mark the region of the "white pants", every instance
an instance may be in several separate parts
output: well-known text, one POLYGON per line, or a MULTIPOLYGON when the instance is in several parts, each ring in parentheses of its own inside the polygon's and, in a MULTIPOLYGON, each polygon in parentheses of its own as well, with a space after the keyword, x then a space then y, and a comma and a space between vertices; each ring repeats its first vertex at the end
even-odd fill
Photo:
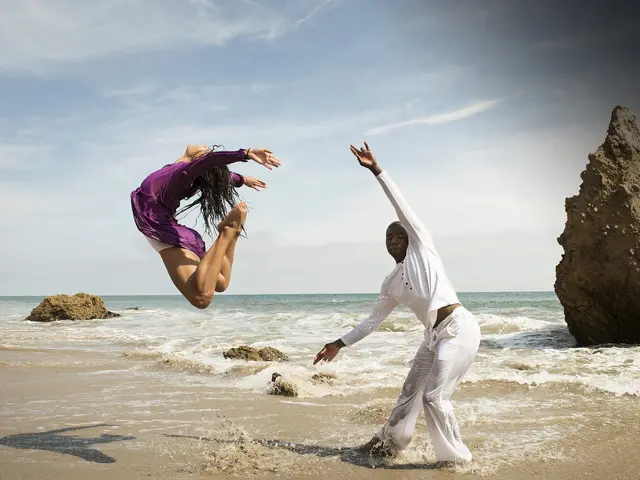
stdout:
POLYGON ((434 329, 419 347, 397 402, 386 423, 377 435, 383 443, 396 450, 403 450, 410 444, 421 407, 423 407, 434 450, 438 461, 471 461, 472 454, 461 438, 459 429, 450 400, 453 392, 468 370, 478 350, 481 336, 480 328, 474 316, 463 307, 458 307, 434 329))

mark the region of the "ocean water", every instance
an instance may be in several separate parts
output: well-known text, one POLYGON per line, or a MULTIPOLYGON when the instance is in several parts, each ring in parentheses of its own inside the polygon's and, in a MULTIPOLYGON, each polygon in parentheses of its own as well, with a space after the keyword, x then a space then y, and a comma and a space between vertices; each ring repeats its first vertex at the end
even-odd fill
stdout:
MULTIPOLYGON (((0 347, 114 351, 131 359, 133 369, 142 360, 159 363, 172 370, 184 373, 184 380, 236 388, 258 393, 263 392, 273 372, 277 371, 298 385, 300 397, 309 399, 371 391, 385 387, 399 388, 410 366, 412 358, 423 337, 423 327, 410 311, 402 307, 395 310, 377 331, 351 348, 345 348, 331 364, 312 366, 313 357, 325 344, 338 338, 367 316, 375 303, 376 295, 270 295, 236 296, 222 295, 216 297, 211 307, 203 311, 194 309, 181 296, 104 296, 107 308, 123 315, 119 318, 76 322, 33 323, 23 320, 43 297, 0 297, 0 347), (225 360, 222 352, 240 345, 256 347, 272 346, 286 353, 292 361, 278 364, 225 360), (336 377, 330 383, 313 381, 312 376, 320 371, 336 377), (126 309, 138 306, 137 312, 126 309)), ((640 396, 640 347, 577 348, 566 327, 561 307, 554 293, 460 293, 461 301, 478 319, 483 335, 480 350, 464 382, 514 383, 523 385, 566 384, 606 394, 640 396)))

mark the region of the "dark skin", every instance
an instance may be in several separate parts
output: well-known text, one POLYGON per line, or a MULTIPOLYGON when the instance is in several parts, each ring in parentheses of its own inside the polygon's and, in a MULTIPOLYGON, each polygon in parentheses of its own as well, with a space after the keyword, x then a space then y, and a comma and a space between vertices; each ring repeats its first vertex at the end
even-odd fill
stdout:
POLYGON ((401 263, 406 256, 408 245, 408 235, 406 229, 398 222, 393 222, 386 228, 386 247, 388 252, 394 259, 397 263, 401 263))
MULTIPOLYGON (((409 243, 406 229, 397 220, 388 226, 386 230, 386 247, 388 252, 397 264, 402 262, 406 256, 409 243)), ((359 164, 370 171, 376 177, 382 173, 382 170, 366 142, 364 147, 359 149, 350 144, 350 150, 358 160, 359 164)), ((339 352, 341 348, 347 346, 339 339, 326 345, 314 358, 314 365, 321 361, 331 362, 339 352)), ((443 307, 438 310, 438 314, 435 327, 445 318, 457 308, 461 304, 456 304, 443 307)))

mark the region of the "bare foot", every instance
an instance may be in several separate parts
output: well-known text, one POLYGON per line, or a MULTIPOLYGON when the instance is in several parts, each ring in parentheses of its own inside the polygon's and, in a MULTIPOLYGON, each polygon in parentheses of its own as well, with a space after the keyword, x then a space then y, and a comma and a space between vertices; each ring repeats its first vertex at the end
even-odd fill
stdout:
POLYGON ((234 230, 239 234, 242 230, 246 219, 248 209, 245 202, 240 202, 239 204, 235 205, 232 209, 223 220, 219 223, 218 228, 219 234, 226 228, 230 228, 234 230))

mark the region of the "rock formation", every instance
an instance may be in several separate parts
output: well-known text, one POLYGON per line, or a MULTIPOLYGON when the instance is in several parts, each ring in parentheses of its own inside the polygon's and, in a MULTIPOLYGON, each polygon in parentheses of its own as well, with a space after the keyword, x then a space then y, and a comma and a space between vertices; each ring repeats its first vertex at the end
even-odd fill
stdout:
POLYGON ((289 361, 288 357, 280 351, 272 347, 264 347, 258 351, 259 354, 263 361, 289 361))
POLYGON ((555 291, 563 307, 568 328, 579 346, 622 343, 631 344, 640 343, 640 134, 635 116, 626 108, 617 106, 613 110, 606 140, 589 158, 588 165, 581 175, 582 182, 578 195, 566 199, 565 208, 567 219, 564 231, 557 240, 565 252, 556 268, 555 291))
POLYGON ((121 315, 108 311, 105 306, 103 299, 98 296, 82 293, 78 293, 74 295, 67 295, 63 294, 46 297, 38 306, 34 308, 26 319, 30 321, 49 322, 60 320, 78 320, 101 319, 116 317, 121 315))
POLYGON ((241 347, 232 348, 226 352, 223 353, 224 358, 231 359, 235 359, 251 361, 264 361, 268 362, 275 361, 289 361, 288 357, 280 351, 272 347, 266 347, 259 350, 248 346, 239 346, 241 347))

